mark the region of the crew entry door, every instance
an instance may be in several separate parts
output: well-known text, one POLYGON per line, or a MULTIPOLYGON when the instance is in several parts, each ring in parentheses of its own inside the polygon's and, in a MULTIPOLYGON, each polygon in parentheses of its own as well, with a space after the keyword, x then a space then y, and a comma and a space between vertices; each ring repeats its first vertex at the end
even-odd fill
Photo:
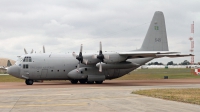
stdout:
POLYGON ((41 78, 46 78, 47 76, 47 71, 48 73, 47 69, 42 69, 41 74, 41 78))

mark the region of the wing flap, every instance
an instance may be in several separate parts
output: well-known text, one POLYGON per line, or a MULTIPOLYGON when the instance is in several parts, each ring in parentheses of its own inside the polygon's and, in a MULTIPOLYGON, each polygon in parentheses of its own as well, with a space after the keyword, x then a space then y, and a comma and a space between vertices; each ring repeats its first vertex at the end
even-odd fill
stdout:
POLYGON ((171 58, 182 57, 191 56, 195 56, 192 54, 158 54, 157 53, 156 58, 167 57, 171 58))
POLYGON ((148 52, 144 51, 146 52, 121 52, 118 54, 122 56, 126 56, 129 58, 127 59, 136 58, 140 58, 153 57, 155 58, 168 57, 172 58, 179 57, 194 56, 191 54, 179 54, 179 52, 175 52, 163 51, 146 51, 148 52))

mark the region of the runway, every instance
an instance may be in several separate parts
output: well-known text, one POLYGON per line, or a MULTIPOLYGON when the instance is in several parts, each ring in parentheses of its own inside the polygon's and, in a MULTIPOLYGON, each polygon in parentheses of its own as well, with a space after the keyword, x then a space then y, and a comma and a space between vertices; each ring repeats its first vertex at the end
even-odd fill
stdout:
POLYGON ((154 98, 133 94, 130 93, 133 91, 145 89, 160 88, 200 88, 200 80, 195 79, 187 80, 173 80, 158 80, 150 81, 152 80, 144 81, 123 81, 117 80, 109 81, 105 81, 104 84, 79 84, 73 85, 66 81, 50 82, 38 83, 31 86, 26 86, 23 82, 13 83, 0 83, 0 112, 23 112, 28 111, 32 112, 39 111, 62 112, 71 111, 92 112, 96 111, 103 112, 136 112, 134 111, 141 112, 146 111, 150 112, 161 111, 171 112, 173 111, 190 112, 188 111, 196 112, 200 110, 200 106, 192 104, 178 102, 165 100, 154 98))

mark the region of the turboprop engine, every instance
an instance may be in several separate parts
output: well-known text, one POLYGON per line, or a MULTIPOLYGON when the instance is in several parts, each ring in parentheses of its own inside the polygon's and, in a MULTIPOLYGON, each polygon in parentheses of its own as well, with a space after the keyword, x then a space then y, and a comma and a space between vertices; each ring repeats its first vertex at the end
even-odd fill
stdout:
POLYGON ((82 55, 82 51, 83 45, 81 44, 79 55, 78 55, 74 53, 72 54, 78 61, 77 69, 78 73, 80 71, 79 68, 81 63, 85 64, 86 65, 96 65, 94 64, 99 63, 99 72, 102 72, 102 65, 103 63, 110 64, 114 64, 119 63, 125 61, 127 61, 125 60, 129 57, 125 56, 122 56, 118 54, 120 53, 114 52, 105 52, 105 54, 103 53, 102 48, 102 44, 100 41, 99 49, 100 47, 99 52, 99 54, 95 54, 91 56, 92 55, 82 55))
MULTIPOLYGON (((110 64, 102 63, 102 67, 105 69, 127 69, 132 68, 140 65, 136 63, 126 62, 122 62, 124 63, 120 63, 110 64)), ((95 67, 98 67, 99 69, 100 65, 99 63, 95 65, 97 66, 95 67)))
POLYGON ((67 75, 69 78, 74 80, 87 79, 89 81, 101 81, 105 80, 105 76, 102 72, 98 72, 98 68, 96 67, 86 67, 88 68, 82 67, 84 68, 79 68, 79 71, 76 70, 78 69, 75 69, 69 72, 67 75))

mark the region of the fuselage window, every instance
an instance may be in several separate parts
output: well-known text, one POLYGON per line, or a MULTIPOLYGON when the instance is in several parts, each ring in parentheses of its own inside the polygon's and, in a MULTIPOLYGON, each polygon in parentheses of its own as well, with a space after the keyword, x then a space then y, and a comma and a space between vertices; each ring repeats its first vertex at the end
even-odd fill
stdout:
POLYGON ((23 62, 32 62, 32 61, 31 57, 27 56, 25 56, 23 60, 23 62))
POLYGON ((23 69, 28 69, 29 67, 29 65, 27 64, 23 64, 23 69))

